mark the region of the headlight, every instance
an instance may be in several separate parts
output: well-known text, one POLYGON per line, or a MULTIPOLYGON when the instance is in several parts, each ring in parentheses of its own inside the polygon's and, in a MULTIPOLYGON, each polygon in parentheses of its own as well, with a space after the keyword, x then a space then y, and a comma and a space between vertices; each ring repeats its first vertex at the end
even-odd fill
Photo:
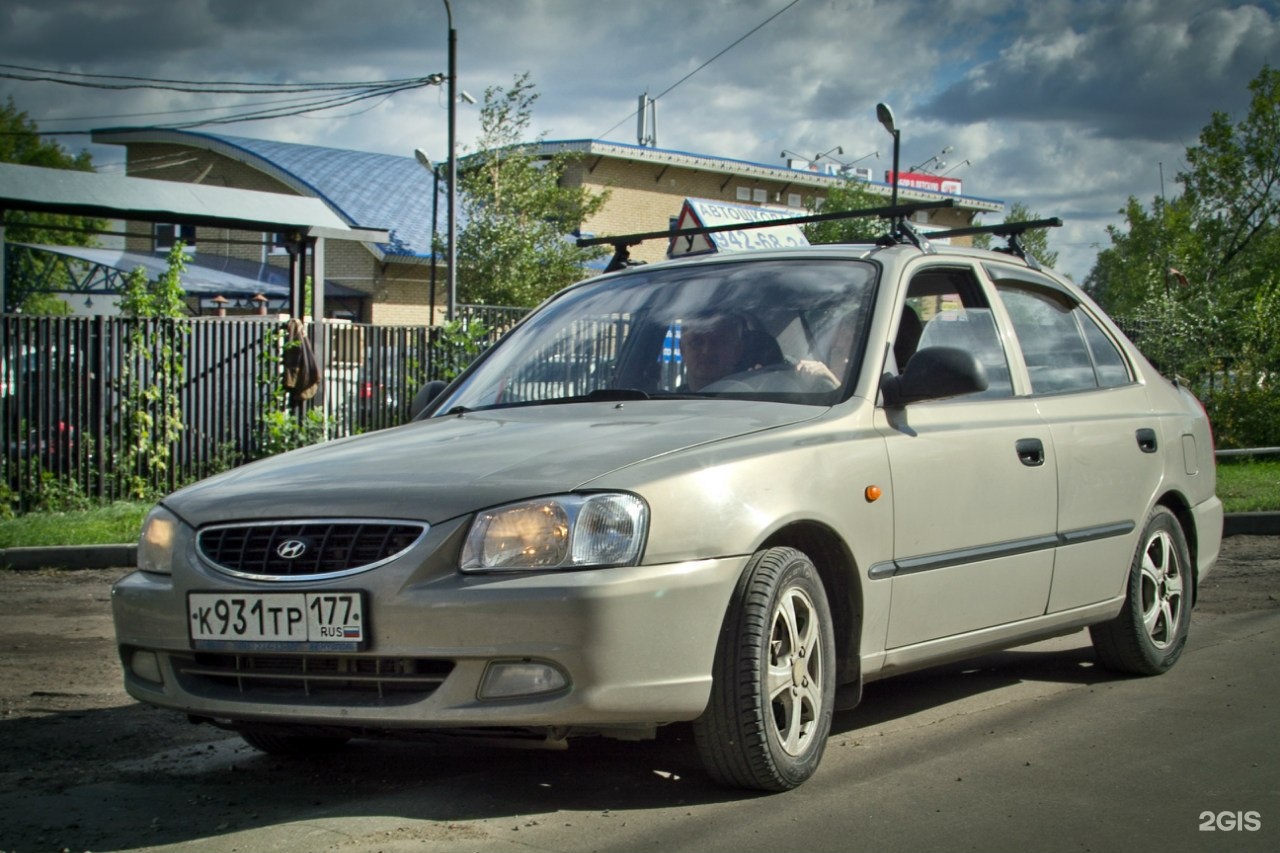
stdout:
POLYGON ((143 524, 138 547, 137 566, 140 571, 170 575, 172 568, 173 546, 179 520, 173 515, 162 507, 158 506, 150 511, 143 524))
POLYGON ((532 500, 480 512, 473 523, 462 553, 461 568, 465 571, 546 569, 613 566, 634 564, 640 555, 647 527, 647 506, 639 497, 627 494, 591 494, 587 495, 565 495, 532 500))

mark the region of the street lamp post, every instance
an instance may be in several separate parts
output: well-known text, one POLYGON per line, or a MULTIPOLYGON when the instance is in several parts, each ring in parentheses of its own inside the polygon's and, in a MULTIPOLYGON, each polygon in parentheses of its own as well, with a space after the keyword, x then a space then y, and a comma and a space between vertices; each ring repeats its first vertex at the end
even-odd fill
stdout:
POLYGON ((423 149, 419 148, 414 151, 416 158, 421 165, 432 172, 433 180, 433 195, 431 229, 432 252, 430 276, 429 301, 429 325, 435 326, 435 311, 437 287, 437 275, 438 265, 435 250, 435 240, 437 232, 440 171, 439 164, 432 163, 429 157, 423 149))
POLYGON ((887 104, 881 102, 876 105, 877 118, 882 125, 893 137, 893 179, 891 201, 891 205, 896 207, 898 200, 900 139, 900 132, 896 125, 892 110, 887 104))
POLYGON ((447 280, 447 321, 453 321, 455 317, 457 294, 456 198, 457 194, 456 121, 457 97, 457 70, 456 66, 457 34, 454 28, 450 0, 443 0, 448 20, 448 171, 447 242, 448 269, 447 280))

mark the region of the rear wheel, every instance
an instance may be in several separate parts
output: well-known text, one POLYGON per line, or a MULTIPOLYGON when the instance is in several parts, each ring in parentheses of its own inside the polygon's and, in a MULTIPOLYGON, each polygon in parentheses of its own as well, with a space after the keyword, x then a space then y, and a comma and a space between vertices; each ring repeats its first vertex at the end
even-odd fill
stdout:
POLYGON ((274 731, 247 729, 238 731, 241 738, 249 745, 258 750, 272 755, 291 756, 300 756, 322 754, 336 751, 345 745, 351 738, 343 736, 301 735, 282 734, 274 731))
POLYGON ((714 663, 712 694, 707 708, 694 725, 695 742, 707 771, 717 782, 729 786, 771 791, 790 790, 814 774, 822 755, 831 724, 835 687, 835 659, 832 621, 823 586, 811 561, 801 552, 788 548, 772 548, 755 554, 744 572, 722 629, 714 663))
POLYGON ((1171 668, 1181 655, 1189 633, 1193 580, 1189 550, 1181 526, 1171 511, 1157 506, 1148 519, 1131 565, 1125 602, 1120 614, 1114 620, 1090 627, 1091 640, 1103 665, 1117 672, 1140 675, 1159 675, 1171 668))

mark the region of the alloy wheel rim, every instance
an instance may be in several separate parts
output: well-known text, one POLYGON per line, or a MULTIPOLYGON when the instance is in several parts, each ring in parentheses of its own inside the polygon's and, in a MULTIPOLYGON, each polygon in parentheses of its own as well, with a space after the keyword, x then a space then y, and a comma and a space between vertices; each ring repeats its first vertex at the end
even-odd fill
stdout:
POLYGON ((1162 530, 1153 535, 1144 549, 1141 567, 1141 594, 1142 622, 1147 636, 1157 649, 1167 649, 1177 638, 1184 602, 1184 572, 1170 534, 1162 530))
POLYGON ((793 756, 801 755, 812 745, 822 710, 823 681, 825 674, 820 639, 821 635, 818 615, 810 597, 801 589, 789 588, 780 598, 771 618, 767 673, 768 719, 779 744, 786 753, 793 756))

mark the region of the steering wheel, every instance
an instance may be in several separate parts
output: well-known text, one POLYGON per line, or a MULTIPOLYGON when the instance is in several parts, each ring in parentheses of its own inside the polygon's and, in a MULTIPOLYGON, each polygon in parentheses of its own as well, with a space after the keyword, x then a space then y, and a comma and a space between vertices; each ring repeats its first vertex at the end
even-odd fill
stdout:
POLYGON ((738 372, 722 378, 704 387, 702 391, 712 393, 774 392, 790 392, 799 390, 793 365, 786 361, 738 372))

